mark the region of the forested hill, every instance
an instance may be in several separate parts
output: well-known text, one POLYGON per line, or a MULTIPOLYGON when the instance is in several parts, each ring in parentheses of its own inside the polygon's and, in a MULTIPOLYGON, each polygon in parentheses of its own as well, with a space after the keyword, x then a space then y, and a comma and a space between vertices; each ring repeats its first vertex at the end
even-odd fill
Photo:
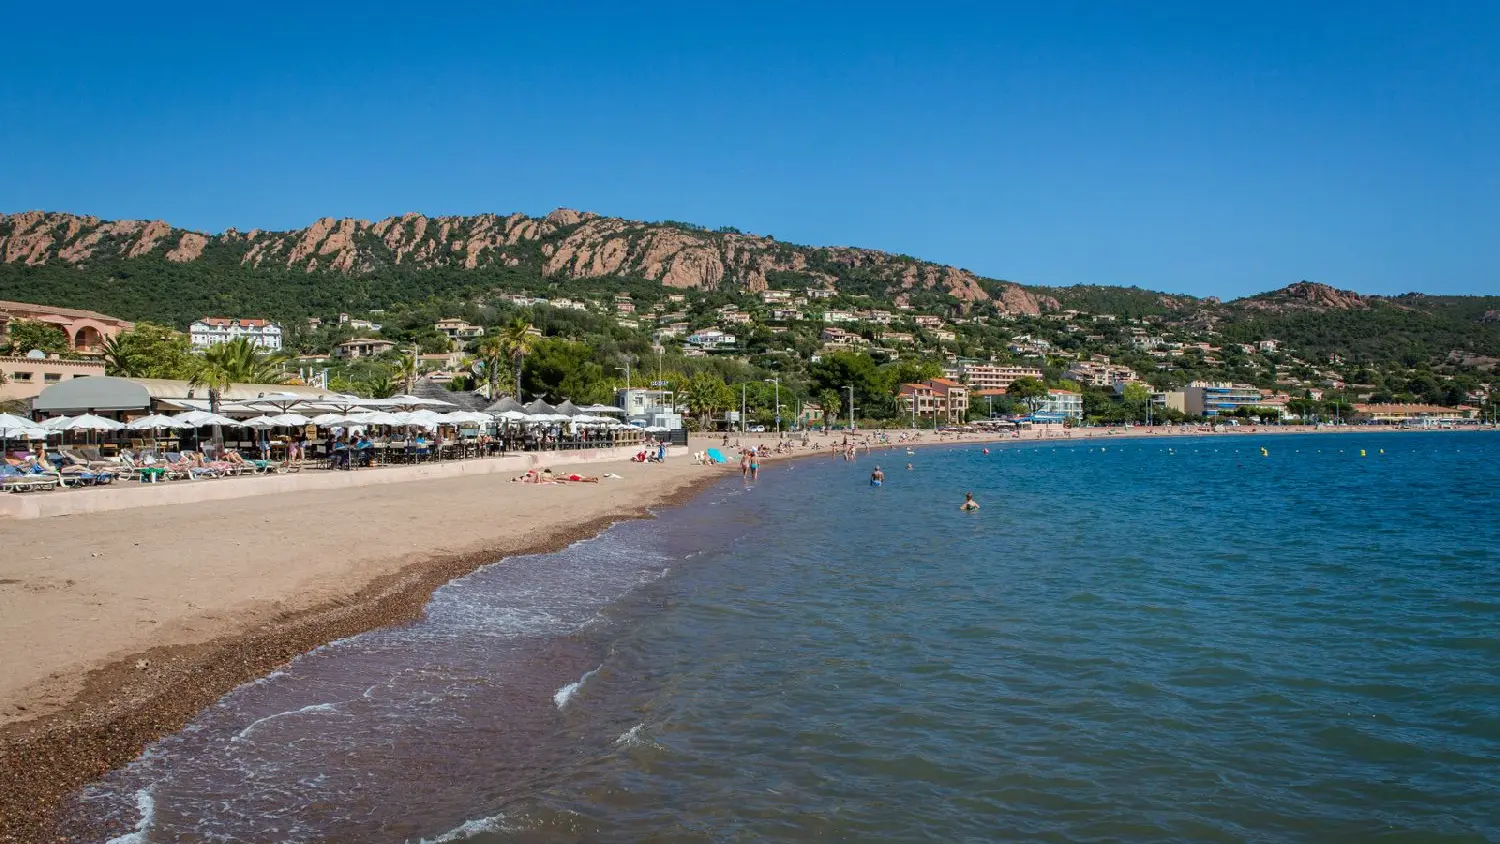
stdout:
POLYGON ((1340 355, 1410 364, 1500 358, 1500 297, 1425 296, 1371 297, 1304 281, 1266 294, 1228 302, 1111 286, 1028 287, 897 254, 862 248, 801 246, 731 229, 711 230, 678 221, 638 222, 561 208, 541 218, 519 214, 436 217, 409 214, 377 221, 326 218, 298 231, 197 233, 159 221, 110 221, 64 213, 36 212, 0 215, 0 298, 95 309, 130 319, 149 319, 181 327, 209 313, 291 320, 426 302, 481 302, 498 292, 593 296, 625 291, 649 302, 669 290, 697 291, 723 298, 772 289, 835 291, 841 303, 904 305, 912 312, 945 316, 1007 315, 1023 317, 1068 310, 1129 318, 1246 341, 1273 337, 1317 357, 1340 355))

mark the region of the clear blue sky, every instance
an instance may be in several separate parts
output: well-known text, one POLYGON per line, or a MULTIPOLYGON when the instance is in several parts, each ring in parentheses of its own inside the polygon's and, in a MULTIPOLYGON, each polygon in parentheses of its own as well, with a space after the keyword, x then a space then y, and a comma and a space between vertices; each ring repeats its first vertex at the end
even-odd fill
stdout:
POLYGON ((361 5, 335 10, 237 3, 168 7, 6 4, 0 94, 0 211, 63 210, 112 218, 157 218, 198 230, 301 227, 320 217, 546 211, 562 205, 630 218, 729 225, 799 243, 858 245, 905 253, 1031 284, 1107 283, 1230 297, 1311 279, 1365 292, 1500 292, 1500 4, 1485 2, 998 3, 534 3, 361 5))

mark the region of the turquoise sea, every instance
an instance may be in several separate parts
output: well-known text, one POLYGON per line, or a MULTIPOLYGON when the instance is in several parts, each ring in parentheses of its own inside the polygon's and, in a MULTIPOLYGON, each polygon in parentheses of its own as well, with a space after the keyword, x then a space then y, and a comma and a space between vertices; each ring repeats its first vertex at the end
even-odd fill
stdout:
POLYGON ((422 622, 339 641, 227 696, 190 726, 80 796, 77 823, 110 825, 119 842, 798 842, 809 841, 982 842, 1500 842, 1500 434, 1374 433, 1091 441, 886 450, 850 463, 822 457, 767 466, 754 486, 734 477, 652 521, 626 523, 559 553, 507 560, 440 588, 422 622), (957 511, 966 490, 983 504, 977 514, 957 511), (876 490, 866 480, 878 462, 888 481, 876 490))

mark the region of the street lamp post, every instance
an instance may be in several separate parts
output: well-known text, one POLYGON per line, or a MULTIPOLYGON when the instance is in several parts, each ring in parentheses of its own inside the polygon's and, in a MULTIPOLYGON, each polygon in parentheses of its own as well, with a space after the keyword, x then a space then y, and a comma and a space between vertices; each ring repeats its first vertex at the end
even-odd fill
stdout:
POLYGON ((854 387, 851 385, 847 385, 846 388, 849 392, 849 427, 852 432, 855 428, 854 423, 855 416, 854 415, 854 387))
POLYGON ((775 384, 775 427, 779 438, 781 431, 781 406, 779 400, 779 377, 766 380, 775 384))

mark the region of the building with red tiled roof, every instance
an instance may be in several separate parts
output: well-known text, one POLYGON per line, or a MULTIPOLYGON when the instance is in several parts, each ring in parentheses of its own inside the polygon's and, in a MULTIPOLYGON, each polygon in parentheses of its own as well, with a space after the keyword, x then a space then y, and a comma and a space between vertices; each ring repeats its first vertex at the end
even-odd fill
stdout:
MULTIPOLYGON (((9 334, 9 325, 14 322, 38 322, 55 326, 65 334, 72 350, 84 354, 97 354, 104 340, 118 335, 133 328, 133 323, 100 313, 87 310, 57 307, 10 301, 0 301, 0 341, 9 334)), ((18 350, 22 355, 28 350, 18 350)))
POLYGON ((282 348, 282 330, 280 326, 262 318, 238 318, 209 316, 192 323, 189 332, 193 346, 200 349, 242 338, 249 340, 255 346, 276 352, 282 348))
POLYGON ((906 414, 954 422, 964 421, 969 407, 969 388, 954 380, 943 378, 934 378, 921 383, 902 384, 898 390, 898 399, 904 403, 906 414))

